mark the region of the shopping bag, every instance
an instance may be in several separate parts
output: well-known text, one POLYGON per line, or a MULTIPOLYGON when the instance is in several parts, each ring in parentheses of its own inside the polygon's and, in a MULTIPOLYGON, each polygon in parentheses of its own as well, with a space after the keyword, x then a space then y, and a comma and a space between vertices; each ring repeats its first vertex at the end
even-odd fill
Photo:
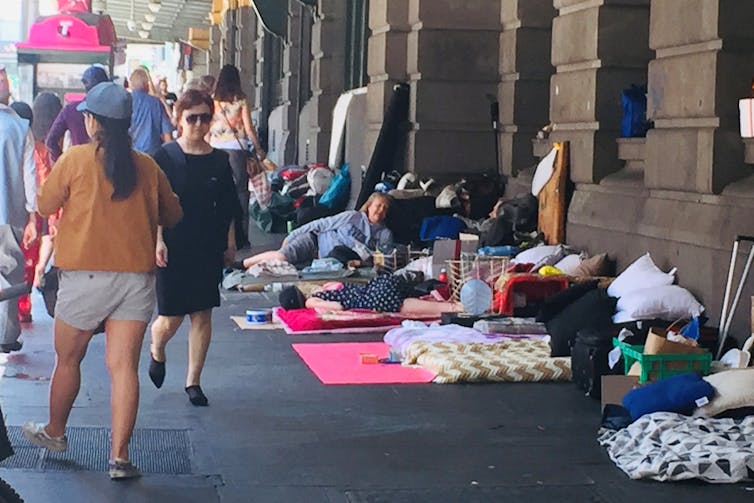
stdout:
POLYGON ((272 194, 270 183, 266 172, 263 171, 249 177, 249 189, 254 195, 258 204, 262 210, 266 209, 269 205, 271 200, 272 194))

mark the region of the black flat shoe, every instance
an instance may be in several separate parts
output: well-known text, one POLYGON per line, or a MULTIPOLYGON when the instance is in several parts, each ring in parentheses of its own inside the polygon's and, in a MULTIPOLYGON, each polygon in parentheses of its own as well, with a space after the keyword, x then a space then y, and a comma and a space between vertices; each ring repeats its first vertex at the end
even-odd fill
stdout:
POLYGON ((193 386, 186 387, 185 390, 189 397, 190 402, 195 406, 208 406, 208 400, 204 393, 199 385, 191 385, 193 386))
POLYGON ((155 386, 159 389, 163 385, 165 377, 166 371, 165 362, 159 362, 154 359, 150 353, 150 364, 148 373, 151 380, 155 386))

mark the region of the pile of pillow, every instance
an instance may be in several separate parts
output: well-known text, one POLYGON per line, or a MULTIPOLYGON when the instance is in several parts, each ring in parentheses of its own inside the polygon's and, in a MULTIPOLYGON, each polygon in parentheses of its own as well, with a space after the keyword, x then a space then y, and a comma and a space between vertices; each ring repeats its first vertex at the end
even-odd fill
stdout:
POLYGON ((666 273, 656 266, 648 252, 639 258, 622 272, 609 286, 607 292, 610 296, 618 299, 616 307, 617 312, 613 317, 613 323, 623 323, 637 320, 658 319, 673 321, 680 319, 688 319, 699 316, 703 312, 704 308, 688 290, 674 284, 676 268, 666 273))
POLYGON ((577 277, 593 277, 604 276, 608 274, 609 266, 607 254, 603 253, 590 258, 583 254, 576 253, 573 249, 562 245, 542 245, 519 252, 511 263, 526 264, 534 264, 533 271, 537 271, 541 266, 552 265, 567 275, 577 277))

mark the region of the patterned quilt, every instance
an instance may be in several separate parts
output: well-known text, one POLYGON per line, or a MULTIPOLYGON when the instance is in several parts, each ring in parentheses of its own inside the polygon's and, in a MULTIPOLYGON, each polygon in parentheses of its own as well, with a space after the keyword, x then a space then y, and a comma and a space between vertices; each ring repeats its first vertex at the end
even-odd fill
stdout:
POLYGON ((548 342, 540 340, 516 340, 496 343, 472 343, 428 342, 418 341, 410 343, 404 350, 404 364, 417 364, 437 374, 434 383, 448 383, 478 381, 508 381, 512 382, 533 381, 564 381, 571 380, 571 372, 570 357, 550 357, 551 349, 548 342))
POLYGON ((643 416, 628 427, 617 431, 602 429, 597 440, 605 447, 611 459, 632 479, 648 478, 660 481, 698 479, 713 483, 731 483, 754 480, 754 416, 749 416, 742 420, 698 418, 693 418, 674 413, 660 412, 643 416))

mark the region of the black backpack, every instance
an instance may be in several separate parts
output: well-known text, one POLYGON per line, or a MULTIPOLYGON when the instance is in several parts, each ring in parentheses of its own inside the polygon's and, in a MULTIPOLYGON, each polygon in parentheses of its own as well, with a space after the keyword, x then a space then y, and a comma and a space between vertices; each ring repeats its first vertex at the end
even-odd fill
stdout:
MULTIPOLYGON (((586 395, 596 399, 601 399, 601 376, 608 375, 615 373, 608 365, 608 354, 613 348, 611 332, 597 329, 585 329, 578 331, 571 354, 572 378, 575 384, 584 391, 586 395)), ((617 373, 623 367, 618 363, 614 368, 617 373)))

